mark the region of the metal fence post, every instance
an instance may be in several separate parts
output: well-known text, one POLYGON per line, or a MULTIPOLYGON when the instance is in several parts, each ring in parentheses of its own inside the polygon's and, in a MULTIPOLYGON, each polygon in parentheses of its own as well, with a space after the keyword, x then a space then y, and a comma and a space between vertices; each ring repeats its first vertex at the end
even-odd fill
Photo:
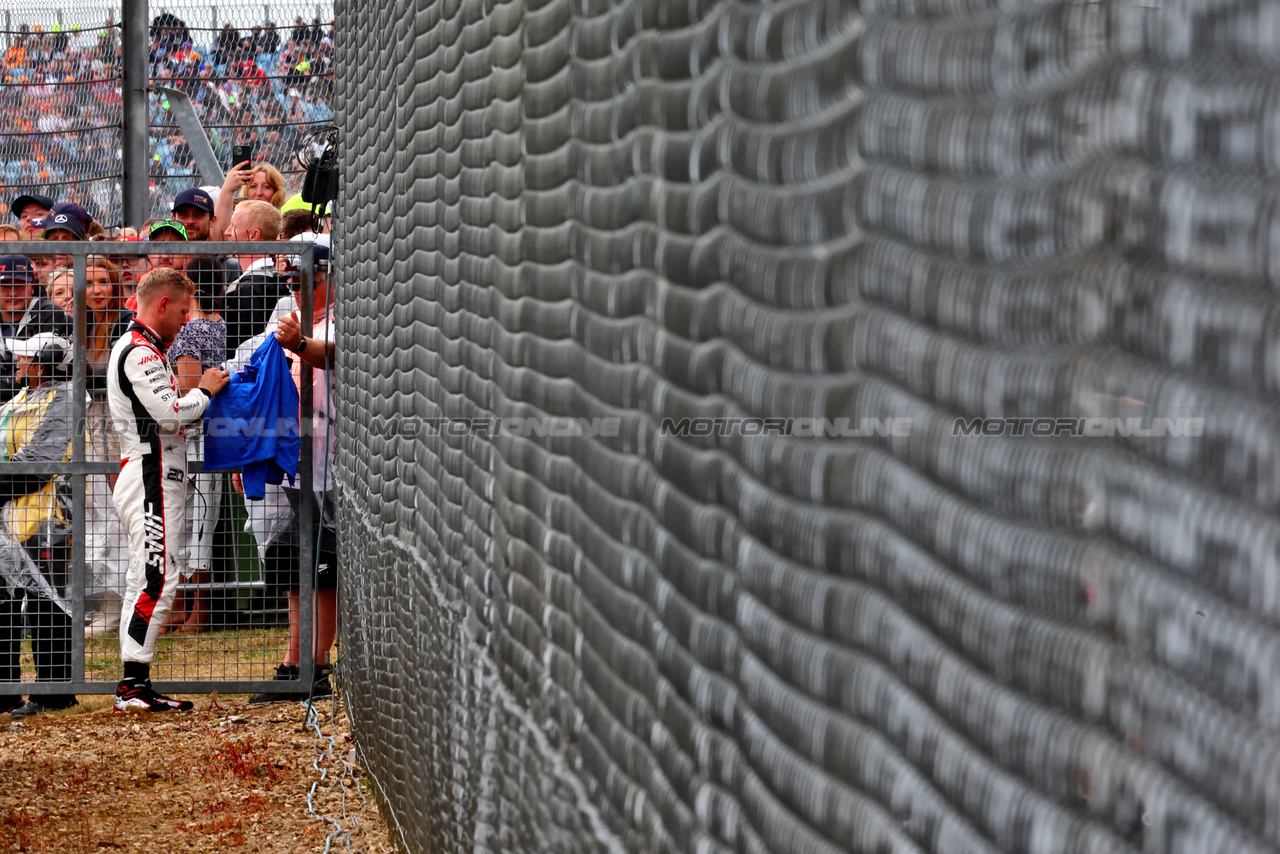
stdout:
POLYGON ((122 0, 122 48, 123 70, 122 88, 123 108, 122 148, 123 152, 123 218, 126 225, 139 229, 150 214, 149 175, 148 59, 150 46, 148 36, 148 0, 122 0))
MULTIPOLYGON (((299 510, 299 561, 301 566, 299 593, 300 623, 300 648, 299 662, 301 682, 309 692, 314 682, 316 663, 314 645, 317 632, 314 581, 316 553, 316 523, 323 519, 323 506, 313 508, 314 494, 313 472, 312 417, 314 403, 313 394, 313 370, 303 362, 300 373, 300 418, 299 429, 301 440, 298 481, 300 493, 299 510)), ((298 309, 304 337, 312 335, 314 271, 314 246, 309 246, 300 256, 302 285, 298 298, 298 309)))
MULTIPOLYGON (((73 509, 72 524, 72 549, 70 593, 72 630, 71 635, 71 672, 73 682, 86 682, 85 663, 85 627, 86 547, 87 474, 79 469, 71 476, 73 509)), ((74 277, 73 292, 74 296, 73 343, 74 357, 72 375, 73 413, 75 427, 72 438, 72 462, 78 465, 84 463, 86 454, 85 442, 87 399, 86 359, 87 337, 87 257, 81 253, 72 258, 74 277)))
POLYGON ((157 85, 154 89, 169 99, 171 113, 177 120, 184 134, 193 159, 200 172, 200 177, 203 182, 217 186, 221 186, 225 178, 212 146, 199 119, 189 96, 183 90, 157 85))

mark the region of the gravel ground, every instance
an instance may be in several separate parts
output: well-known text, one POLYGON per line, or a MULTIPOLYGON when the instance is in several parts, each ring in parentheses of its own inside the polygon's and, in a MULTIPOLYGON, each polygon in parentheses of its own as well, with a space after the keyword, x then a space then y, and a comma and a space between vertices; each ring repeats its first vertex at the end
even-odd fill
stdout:
POLYGON ((108 851, 283 854, 325 851, 326 836, 341 831, 331 842, 330 851, 393 854, 386 828, 356 760, 345 714, 326 700, 315 704, 323 739, 308 725, 305 707, 291 702, 251 708, 243 696, 220 697, 196 696, 193 713, 115 713, 107 696, 82 697, 80 706, 18 722, 0 717, 0 852, 55 852, 61 854, 108 851), (308 791, 319 782, 313 802, 318 819, 308 811, 308 791), (316 762, 328 773, 322 781, 316 762))

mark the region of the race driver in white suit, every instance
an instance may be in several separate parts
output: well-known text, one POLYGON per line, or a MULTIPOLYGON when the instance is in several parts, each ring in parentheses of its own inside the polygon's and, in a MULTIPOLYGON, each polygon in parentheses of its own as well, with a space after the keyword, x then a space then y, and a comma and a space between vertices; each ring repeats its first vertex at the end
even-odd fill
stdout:
POLYGON ((149 711, 190 710, 194 704, 162 696, 152 689, 149 676, 156 641, 173 603, 179 578, 176 559, 182 545, 187 484, 185 426, 201 418, 212 396, 228 384, 228 373, 216 367, 205 371, 197 388, 181 398, 164 352, 185 323, 195 285, 181 273, 162 266, 142 277, 137 290, 138 314, 112 349, 107 372, 108 398, 112 420, 121 441, 121 471, 113 492, 114 502, 127 533, 129 557, 120 636, 124 675, 116 690, 115 709, 149 711))

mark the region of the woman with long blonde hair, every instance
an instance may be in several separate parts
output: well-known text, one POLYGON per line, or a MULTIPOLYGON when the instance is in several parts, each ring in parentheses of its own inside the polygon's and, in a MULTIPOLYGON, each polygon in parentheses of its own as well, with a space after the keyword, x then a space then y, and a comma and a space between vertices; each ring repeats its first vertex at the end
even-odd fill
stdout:
POLYGON ((269 202, 279 210, 287 199, 284 175, 275 167, 267 163, 259 163, 249 168, 247 181, 236 194, 236 199, 253 199, 269 202))
POLYGON ((246 160, 230 170, 216 199, 214 217, 210 230, 210 240, 223 240, 225 230, 229 226, 232 214, 237 204, 246 199, 268 202, 279 211, 287 199, 284 175, 275 167, 265 162, 253 164, 246 160))
MULTIPOLYGON (((124 308, 124 298, 120 268, 104 256, 89 256, 86 263, 86 354, 89 389, 105 388, 105 374, 112 346, 124 329, 133 313, 124 308)), ((49 298, 68 314, 72 313, 72 299, 69 289, 73 288, 74 274, 70 268, 58 268, 49 274, 46 286, 49 298)))

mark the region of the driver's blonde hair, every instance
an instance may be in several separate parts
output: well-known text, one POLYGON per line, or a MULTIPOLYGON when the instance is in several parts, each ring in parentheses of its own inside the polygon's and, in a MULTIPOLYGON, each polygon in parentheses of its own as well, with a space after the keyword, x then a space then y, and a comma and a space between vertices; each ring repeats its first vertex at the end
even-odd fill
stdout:
POLYGON ((156 299, 165 294, 174 295, 181 291, 190 296, 196 292, 196 285, 182 273, 174 269, 166 267, 158 267, 145 274, 139 281, 137 289, 137 297, 139 306, 153 304, 156 299))

